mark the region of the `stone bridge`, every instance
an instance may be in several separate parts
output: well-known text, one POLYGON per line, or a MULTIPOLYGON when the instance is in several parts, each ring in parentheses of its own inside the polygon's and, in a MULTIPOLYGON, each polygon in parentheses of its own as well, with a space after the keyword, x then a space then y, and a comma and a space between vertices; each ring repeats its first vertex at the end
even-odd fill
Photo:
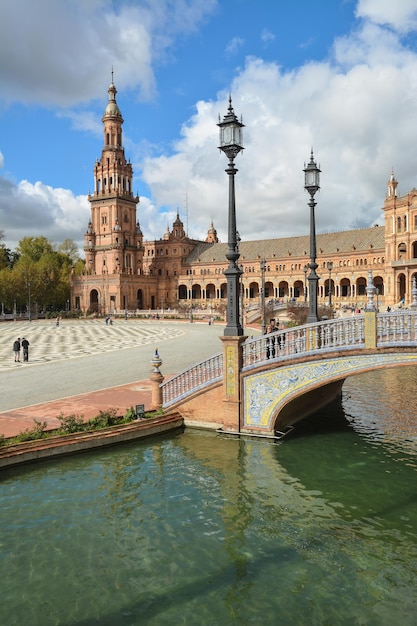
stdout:
POLYGON ((180 411, 186 425, 220 429, 227 432, 268 436, 279 436, 298 421, 325 405, 339 395, 346 377, 381 368, 405 366, 417 364, 417 310, 401 310, 381 314, 371 311, 349 317, 328 320, 289 329, 251 339, 244 337, 221 337, 223 348, 222 352, 190 368, 161 384, 163 409, 180 411))

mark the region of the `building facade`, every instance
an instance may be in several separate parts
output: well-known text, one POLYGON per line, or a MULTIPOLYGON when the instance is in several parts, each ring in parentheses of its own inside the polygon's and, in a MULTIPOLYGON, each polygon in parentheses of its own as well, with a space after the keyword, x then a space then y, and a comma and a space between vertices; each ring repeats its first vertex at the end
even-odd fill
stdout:
MULTIPOLYGON (((72 275, 71 294, 71 308, 84 313, 110 314, 128 312, 178 310, 191 311, 193 307, 223 313, 226 307, 227 287, 224 271, 227 267, 227 244, 219 242, 216 230, 212 222, 204 242, 189 238, 178 213, 174 222, 160 240, 144 241, 137 214, 139 198, 132 193, 132 166, 125 156, 122 137, 123 118, 116 100, 116 90, 113 80, 108 90, 108 102, 102 118, 104 139, 101 157, 94 165, 94 191, 89 196, 91 215, 85 235, 85 271, 81 276, 72 275)), ((317 235, 318 303, 336 306, 365 306, 367 281, 371 269, 379 307, 411 304, 413 280, 417 275, 417 189, 402 196, 397 195, 398 182, 392 172, 389 179, 383 208, 384 226, 317 235)), ((242 306, 259 305, 263 285, 265 301, 294 301, 299 303, 308 300, 309 236, 239 242, 242 306)))

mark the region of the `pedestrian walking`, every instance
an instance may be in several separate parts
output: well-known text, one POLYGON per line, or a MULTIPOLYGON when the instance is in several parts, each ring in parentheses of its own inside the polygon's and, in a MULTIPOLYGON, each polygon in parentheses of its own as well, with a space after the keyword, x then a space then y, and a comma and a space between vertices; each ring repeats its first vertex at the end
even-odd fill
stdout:
MULTIPOLYGON (((276 333, 280 330, 279 323, 279 319, 277 322, 274 318, 270 320, 272 330, 270 331, 276 333)), ((280 334, 276 337, 276 341, 277 349, 281 350, 282 346, 283 338, 281 334, 280 334)))
POLYGON ((20 362, 20 355, 21 345, 20 338, 19 338, 13 343, 14 361, 16 362, 20 362))
MULTIPOLYGON (((268 336, 265 341, 265 346, 266 358, 269 359, 271 355, 271 351, 270 340, 268 336)), ((267 335, 271 334, 272 330, 271 324, 266 326, 265 334, 267 335)))
POLYGON ((60 319, 59 316, 57 316, 56 321, 56 327, 59 327, 60 323, 60 319))
POLYGON ((21 344, 23 351, 23 360, 24 362, 28 362, 29 358, 29 341, 25 338, 23 336, 21 344))

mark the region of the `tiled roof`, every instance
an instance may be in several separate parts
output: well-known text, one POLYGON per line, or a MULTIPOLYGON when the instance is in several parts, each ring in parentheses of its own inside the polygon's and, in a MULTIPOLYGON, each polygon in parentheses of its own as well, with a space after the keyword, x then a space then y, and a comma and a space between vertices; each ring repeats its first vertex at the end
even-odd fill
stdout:
MULTIPOLYGON (((317 257, 324 256, 335 256, 344 254, 378 252, 385 255, 385 226, 375 226, 370 228, 358 229, 331 233, 317 234, 316 239, 317 257)), ((287 260, 292 257, 298 258, 303 257, 310 259, 310 236, 290 237, 286 238, 249 241, 241 241, 239 247, 240 255, 239 262, 244 261, 266 259, 287 260)), ((194 249, 186 259, 187 265, 199 262, 203 264, 228 262, 225 257, 228 247, 227 243, 209 244, 201 241, 194 249)))

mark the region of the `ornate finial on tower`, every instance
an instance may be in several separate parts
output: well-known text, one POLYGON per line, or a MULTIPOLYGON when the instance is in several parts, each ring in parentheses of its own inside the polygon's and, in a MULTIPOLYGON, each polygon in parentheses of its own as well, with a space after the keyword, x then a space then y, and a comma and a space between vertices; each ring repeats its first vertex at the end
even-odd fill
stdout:
POLYGON ((388 189, 387 193, 387 197, 396 197, 397 195, 397 191, 398 182, 395 177, 393 168, 392 167, 392 172, 389 180, 387 184, 388 189))
POLYGON ((114 84, 113 80, 113 76, 114 72, 112 67, 111 78, 112 76, 112 81, 108 89, 108 93, 109 99, 103 117, 110 116, 114 117, 115 116, 119 118, 123 123, 121 112, 117 104, 116 99, 117 90, 114 84))
POLYGON ((208 231, 207 236, 205 241, 209 243, 217 243, 219 242, 216 229, 214 227, 213 220, 211 220, 211 225, 208 231))

